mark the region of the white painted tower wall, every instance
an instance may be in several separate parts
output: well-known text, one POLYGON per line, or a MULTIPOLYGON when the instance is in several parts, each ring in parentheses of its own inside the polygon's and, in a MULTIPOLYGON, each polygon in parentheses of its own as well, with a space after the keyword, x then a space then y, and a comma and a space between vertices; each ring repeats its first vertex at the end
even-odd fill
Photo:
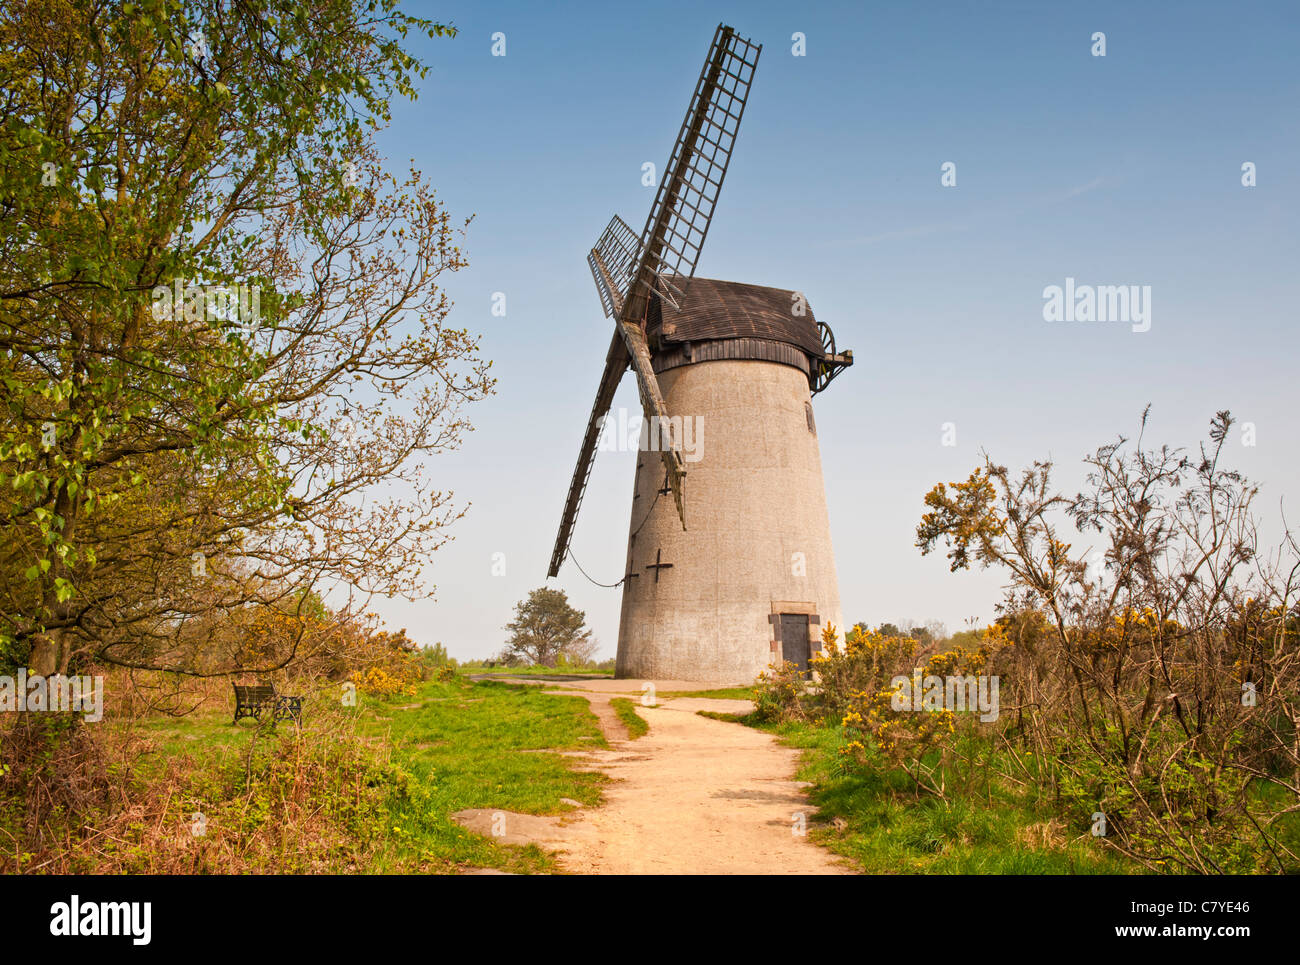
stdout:
POLYGON ((664 481, 664 468, 658 452, 640 452, 629 532, 628 573, 636 575, 624 583, 616 670, 618 677, 689 680, 718 685, 748 684, 782 655, 771 615, 785 612, 814 614, 820 622, 809 621, 810 653, 820 650, 822 628, 832 622, 842 637, 844 633, 817 435, 809 427, 810 392, 806 375, 795 367, 757 360, 702 361, 661 372, 659 379, 670 415, 700 419, 699 461, 688 462, 685 488, 687 529, 683 531, 670 493, 655 498, 664 481), (649 569, 657 555, 672 568, 649 569))

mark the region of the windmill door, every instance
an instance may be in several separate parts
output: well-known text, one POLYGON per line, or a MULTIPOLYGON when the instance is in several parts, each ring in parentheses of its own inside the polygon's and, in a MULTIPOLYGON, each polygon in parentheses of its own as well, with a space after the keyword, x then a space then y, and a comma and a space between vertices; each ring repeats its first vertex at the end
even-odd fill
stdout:
POLYGON ((780 614, 780 628, 783 659, 796 664, 801 672, 806 672, 809 668, 810 647, 809 640, 809 619, 807 614, 784 614, 780 614))

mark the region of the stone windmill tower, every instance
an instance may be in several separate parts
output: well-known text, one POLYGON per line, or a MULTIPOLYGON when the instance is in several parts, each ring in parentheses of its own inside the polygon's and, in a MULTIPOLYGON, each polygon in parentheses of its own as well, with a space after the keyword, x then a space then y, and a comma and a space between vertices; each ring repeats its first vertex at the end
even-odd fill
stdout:
POLYGON ((770 663, 784 659, 806 668, 826 622, 843 627, 811 398, 852 362, 852 352, 837 353, 832 335, 798 292, 692 277, 732 151, 761 48, 719 25, 641 237, 615 216, 587 258, 606 314, 617 322, 562 516, 548 574, 555 577, 566 557, 578 511, 617 386, 630 364, 636 375, 645 421, 634 484, 617 657, 617 676, 748 684, 770 663))

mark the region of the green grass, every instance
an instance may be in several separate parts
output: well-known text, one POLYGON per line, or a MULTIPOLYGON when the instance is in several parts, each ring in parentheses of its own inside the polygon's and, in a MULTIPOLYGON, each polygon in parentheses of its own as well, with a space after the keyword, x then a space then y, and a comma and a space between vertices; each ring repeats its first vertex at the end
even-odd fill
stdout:
POLYGON ((661 692, 659 696, 668 697, 678 697, 722 699, 752 700, 754 696, 754 689, 751 685, 743 687, 737 687, 710 689, 694 691, 681 691, 661 692))
POLYGON ((611 706, 628 731, 629 739, 635 740, 649 732, 649 724, 638 713, 632 700, 628 698, 613 698, 610 702, 611 706))
MULTIPOLYGON (((562 797, 590 805, 600 804, 603 774, 578 772, 570 758, 548 751, 581 750, 608 746, 584 698, 547 695, 528 685, 457 680, 422 684, 414 697, 401 697, 387 702, 359 696, 359 707, 343 710, 326 696, 308 700, 304 713, 306 739, 326 745, 325 722, 354 732, 379 761, 388 758, 383 785, 382 821, 376 820, 365 872, 448 872, 470 867, 498 868, 519 872, 557 871, 555 860, 540 848, 507 846, 461 827, 450 815, 466 808, 488 808, 536 814, 557 814, 574 809, 562 797)), ((246 751, 255 729, 248 720, 232 726, 228 710, 176 718, 151 718, 136 725, 155 745, 136 772, 146 779, 178 754, 191 756, 196 774, 214 774, 246 751)), ((281 723, 278 734, 259 736, 259 746, 270 750, 293 739, 293 726, 281 723)))
POLYGON ((840 728, 823 724, 758 724, 752 717, 700 712, 705 716, 754 726, 775 734, 783 743, 803 750, 796 779, 812 782, 808 797, 819 813, 809 825, 809 838, 852 860, 866 874, 1141 874, 1141 868, 1107 850, 1088 834, 1087 827, 1066 827, 1049 812, 973 773, 965 791, 950 790, 948 802, 913 792, 910 780, 900 772, 854 766, 839 752, 843 742, 840 728))
POLYGON ((698 710, 696 714, 702 717, 728 722, 746 724, 750 724, 750 715, 739 714, 735 713, 698 710))
POLYGON ((526 870, 555 870, 555 863, 538 848, 508 849, 458 826, 448 815, 465 808, 491 808, 535 814, 557 814, 573 809, 560 798, 569 798, 590 806, 600 803, 603 775, 575 771, 569 758, 544 751, 588 749, 607 746, 585 698, 544 695, 535 688, 494 682, 455 682, 423 686, 418 696, 419 708, 395 712, 391 721, 374 720, 366 723, 371 733, 391 742, 394 754, 427 788, 429 797, 418 806, 407 801, 395 809, 402 847, 391 850, 427 853, 446 863, 526 870))
POLYGON ((614 671, 585 668, 532 666, 522 667, 488 667, 471 665, 458 667, 457 672, 462 675, 496 674, 510 676, 556 675, 569 676, 614 677, 614 671))
MULTIPOLYGON (((1300 854, 1300 810, 1279 815, 1272 830, 1277 836, 1283 847, 1295 854, 1300 854)), ((1272 808, 1278 811, 1295 801, 1294 795, 1283 786, 1275 783, 1261 781, 1252 788, 1252 793, 1262 800, 1269 802, 1272 808)), ((1291 861, 1285 874, 1300 874, 1300 867, 1291 861)))

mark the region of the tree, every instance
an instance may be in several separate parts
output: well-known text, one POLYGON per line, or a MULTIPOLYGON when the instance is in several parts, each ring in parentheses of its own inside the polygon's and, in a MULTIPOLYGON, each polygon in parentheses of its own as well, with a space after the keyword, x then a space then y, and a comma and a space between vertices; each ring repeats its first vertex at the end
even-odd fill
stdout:
MULTIPOLYGON (((409 31, 448 37, 454 29, 396 12, 394 0, 268 0, 234 4, 213 0, 141 0, 88 4, 48 1, 5 6, 0 14, 0 186, 0 497, 0 657, 49 673, 82 658, 127 666, 222 674, 236 667, 194 663, 198 628, 307 599, 315 587, 410 595, 423 590, 420 565, 460 514, 423 471, 423 457, 456 446, 469 426, 460 408, 493 389, 475 338, 444 323, 451 306, 435 281, 465 264, 452 221, 415 170, 400 181, 383 171, 371 143, 393 95, 414 96, 413 81, 425 71, 401 46, 409 31), (367 492, 381 483, 402 497, 379 499, 367 492)), ((267 659, 273 668, 294 656, 296 637, 267 659)))
POLYGON ((577 639, 564 649, 563 656, 569 665, 577 667, 586 667, 594 663, 594 659, 600 648, 600 641, 592 634, 588 634, 582 639, 577 639))
POLYGON ((936 642, 946 640, 948 637, 946 626, 942 621, 932 619, 925 621, 924 628, 927 632, 930 639, 936 642))
POLYGON ((515 605, 515 618, 505 627, 511 635, 506 644, 504 653, 518 656, 533 664, 554 666, 560 654, 580 658, 591 637, 591 631, 585 627, 585 613, 575 609, 568 603, 566 592, 543 587, 531 591, 527 599, 515 605))
POLYGON ((1121 437, 1089 456, 1086 489, 1072 498, 1053 489, 1050 462, 1037 462, 1017 476, 987 458, 966 481, 933 487, 917 532, 917 546, 926 554, 944 545, 954 573, 977 563, 1002 569, 1009 577, 1000 630, 1011 643, 999 656, 1004 703, 1013 708, 1020 754, 1032 753, 1049 792, 1084 826, 1094 810, 1107 814, 1107 843, 1155 870, 1213 873, 1296 870, 1300 860, 1285 824, 1300 810, 1300 549, 1289 531, 1273 551, 1263 549, 1251 507, 1258 488, 1225 466, 1232 416, 1221 410, 1196 456, 1168 446, 1150 450, 1121 437), (1062 522, 1097 540, 1096 547, 1072 548, 1062 522))

